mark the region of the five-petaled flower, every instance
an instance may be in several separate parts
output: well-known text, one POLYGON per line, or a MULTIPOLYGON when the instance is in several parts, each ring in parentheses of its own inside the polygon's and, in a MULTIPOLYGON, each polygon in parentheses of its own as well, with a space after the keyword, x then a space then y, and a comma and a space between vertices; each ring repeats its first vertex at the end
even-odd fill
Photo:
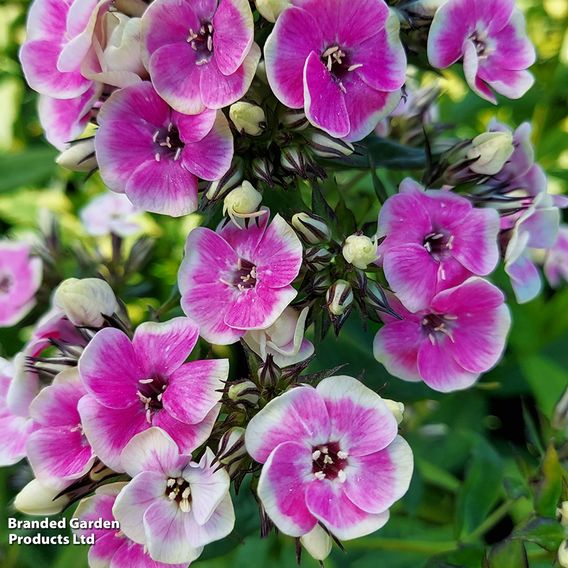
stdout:
POLYGON ((534 82, 532 74, 526 70, 535 62, 535 50, 527 36, 524 17, 521 11, 515 7, 515 0, 448 0, 436 11, 428 37, 428 57, 432 66, 439 68, 445 68, 463 59, 465 77, 470 87, 481 97, 496 104, 496 98, 491 88, 506 97, 516 99, 522 97, 534 82))
POLYGON ((314 388, 305 384, 290 390, 268 403, 250 422, 244 435, 248 453, 257 461, 264 464, 258 486, 258 495, 267 514, 281 532, 297 538, 308 533, 320 522, 339 539, 346 540, 366 535, 382 527, 389 518, 388 508, 406 493, 412 476, 413 458, 409 445, 398 434, 397 420, 380 397, 351 376, 335 376, 323 380, 314 388))
POLYGON ((278 99, 290 108, 304 108, 309 122, 333 136, 351 141, 361 140, 374 129, 380 119, 394 109, 401 97, 400 89, 405 82, 406 70, 406 56, 399 38, 399 25, 397 17, 389 12, 389 8, 383 0, 297 0, 283 11, 265 45, 266 71, 271 88, 278 99))
POLYGON ((254 30, 252 13, 248 0, 205 0, 197 3, 192 0, 156 0, 147 9, 142 19, 142 37, 151 79, 159 95, 180 113, 195 114, 201 112, 206 108, 217 109, 228 106, 242 97, 250 86, 260 58, 260 49, 253 41, 254 30))
POLYGON ((473 277, 456 287, 445 290, 435 295, 427 309, 412 313, 406 310, 395 298, 391 298, 390 303, 400 319, 387 314, 382 315, 385 324, 376 335, 374 342, 374 356, 393 375, 404 380, 413 381, 423 380, 430 387, 442 393, 468 388, 485 372, 494 366, 502 355, 511 321, 509 310, 504 303, 504 295, 498 288, 481 278, 473 277))
POLYGON ((387 237, 378 249, 388 284, 407 309, 414 311, 426 308, 432 299, 439 291, 458 285, 472 275, 488 275, 495 267, 499 258, 497 238, 499 231, 499 216, 495 210, 474 208, 468 199, 448 191, 425 191, 419 184, 407 178, 400 184, 400 193, 389 198, 380 211, 378 223, 378 235, 387 237))
POLYGON ((98 115, 99 128, 95 138, 95 149, 102 179, 114 191, 126 194, 135 206, 148 211, 176 216, 188 214, 197 209, 198 178, 217 180, 229 169, 233 155, 233 140, 228 121, 220 111, 207 110, 195 115, 183 115, 171 109, 158 95, 149 81, 114 92, 103 105, 98 115))
POLYGON ((216 232, 206 228, 196 228, 189 235, 186 243, 185 254, 178 275, 178 283, 182 298, 181 303, 185 313, 199 325, 201 335, 208 341, 218 344, 233 344, 249 330, 265 329, 273 324, 298 293, 290 284, 298 275, 302 261, 302 246, 295 232, 279 214, 268 224, 268 212, 243 230, 229 221, 216 232))
POLYGON ((180 453, 174 441, 161 428, 151 428, 133 438, 123 451, 122 458, 127 473, 133 478, 119 494, 113 507, 113 512, 124 534, 135 542, 145 545, 152 558, 161 562, 187 564, 197 558, 207 544, 227 536, 233 529, 235 517, 229 491, 230 479, 225 469, 214 463, 214 454, 207 448, 198 464, 191 460, 191 456, 180 453))
POLYGON ((168 432, 184 452, 191 452, 208 438, 219 411, 221 392, 228 374, 229 364, 227 359, 197 360, 184 363, 197 342, 199 331, 189 319, 179 317, 164 323, 146 322, 137 328, 132 341, 122 332, 113 328, 106 328, 97 333, 83 353, 79 362, 79 371, 88 393, 79 403, 79 410, 84 431, 97 456, 108 466, 117 471, 124 471, 125 465, 121 464, 120 455, 125 446, 134 435, 153 426, 157 426, 168 432))

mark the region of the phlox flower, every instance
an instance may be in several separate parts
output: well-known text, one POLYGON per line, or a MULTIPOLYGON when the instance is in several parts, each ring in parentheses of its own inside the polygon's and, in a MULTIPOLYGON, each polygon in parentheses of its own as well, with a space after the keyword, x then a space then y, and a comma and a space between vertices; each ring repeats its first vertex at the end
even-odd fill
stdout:
POLYGON ((42 280, 42 262, 39 258, 30 256, 30 247, 27 243, 4 240, 0 240, 0 327, 9 327, 18 323, 35 305, 35 295, 39 288, 42 280))
POLYGON ((30 415, 36 424, 36 428, 29 438, 26 447, 27 456, 36 477, 43 485, 57 489, 62 489, 68 486, 70 482, 81 477, 89 471, 95 460, 95 455, 84 434, 77 406, 78 402, 86 393, 76 368, 72 368, 61 372, 56 376, 52 384, 41 390, 30 405, 30 415))
POLYGON ((385 324, 375 336, 373 349, 375 358, 384 365, 389 373, 404 380, 413 381, 423 381, 434 390, 447 392, 468 388, 485 372, 494 366, 502 355, 511 321, 509 310, 504 303, 504 295, 498 288, 481 278, 473 277, 458 286, 437 293, 426 309, 412 313, 408 311, 395 299, 391 299, 391 306, 401 319, 386 314, 382 315, 385 324))
POLYGON ((176 216, 184 215, 196 211, 198 203, 197 187, 199 178, 214 180, 221 178, 230 166, 233 155, 233 140, 228 122, 222 113, 210 110, 191 116, 181 114, 171 109, 158 95, 148 81, 113 92, 103 105, 98 115, 99 128, 95 137, 96 156, 102 179, 111 190, 126 194, 135 206, 144 210, 176 216))
POLYGON ((186 242, 185 253, 178 275, 178 285, 182 297, 181 304, 185 313, 199 325, 201 334, 207 341, 218 344, 228 344, 236 342, 248 330, 264 329, 272 325, 298 293, 290 284, 298 275, 302 261, 302 246, 294 230, 278 215, 268 224, 268 212, 246 228, 242 229, 229 222, 215 232, 207 228, 199 227, 190 232, 186 242))
POLYGON ((21 460, 26 454, 25 446, 28 438, 35 428, 32 418, 17 415, 12 412, 7 404, 7 396, 10 384, 13 379, 14 370, 12 364, 0 357, 0 431, 1 435, 0 452, 0 467, 2 467, 14 464, 21 460))
POLYGON ((401 183, 398 194, 388 198, 380 212, 378 222, 378 237, 387 236, 379 248, 379 255, 389 285, 406 308, 412 311, 424 309, 439 291, 458 285, 471 275, 487 275, 495 268, 499 257, 497 237, 499 232, 499 216, 495 210, 474 208, 468 199, 448 191, 438 190, 425 191, 420 185, 407 178, 401 183))
POLYGON ((111 233, 122 237, 126 237, 137 233, 141 228, 138 222, 139 212, 126 195, 109 192, 94 197, 80 212, 80 218, 85 230, 89 235, 96 236, 105 236, 111 233))
POLYGON ((98 15, 108 10, 110 0, 34 0, 29 10, 27 24, 27 38, 20 51, 20 59, 26 79, 31 88, 44 95, 61 99, 69 99, 80 96, 92 86, 92 81, 81 75, 81 64, 90 49, 98 15))
POLYGON ((397 420, 380 397, 351 376, 335 376, 322 380, 316 388, 306 385, 293 388, 270 402, 252 419, 245 431, 246 452, 263 465, 257 492, 265 511, 280 531, 291 536, 298 537, 308 534, 319 522, 339 539, 347 540, 366 535, 382 527, 389 518, 389 507, 406 493, 412 476, 413 459, 410 447, 398 434, 397 420))
POLYGON ((189 114, 201 113, 205 108, 218 109, 228 106, 242 97, 250 86, 260 58, 260 49, 253 41, 254 29, 251 9, 248 0, 205 0, 197 3, 192 0, 155 0, 146 11, 142 19, 142 40, 146 53, 148 70, 156 91, 177 111, 189 114))
POLYGON ((267 77, 273 92, 282 103, 291 108, 303 108, 310 123, 336 137, 354 141, 362 139, 373 130, 381 118, 390 112, 398 103, 401 96, 400 89, 405 82, 406 56, 399 38, 399 22, 383 0, 296 0, 279 15, 273 30, 264 47, 267 77))
POLYGON ((200 555, 205 545, 225 537, 232 531, 235 519, 234 511, 229 492, 230 478, 226 471, 213 462, 214 456, 209 448, 198 463, 191 461, 191 456, 180 454, 177 445, 165 432, 158 428, 152 428, 133 438, 123 451, 122 460, 129 475, 133 478, 119 494, 113 507, 113 514, 120 523, 121 529, 128 538, 146 547, 151 557, 157 561, 171 563, 190 563, 200 555))
MULTIPOLYGON (((89 549, 88 556, 89 567, 98 568, 186 568, 187 564, 167 564, 153 560, 143 546, 129 539, 120 528, 76 528, 74 532, 85 537, 95 535, 95 544, 89 549)), ((116 521, 112 511, 117 496, 127 483, 117 482, 98 487, 94 495, 81 501, 75 512, 73 517, 82 523, 93 523, 100 520, 112 522, 116 521)))
POLYGON ((492 89, 509 98, 516 99, 522 97, 533 84, 534 78, 527 70, 535 61, 535 50, 527 35, 524 16, 520 10, 515 7, 515 0, 448 0, 435 13, 428 36, 428 57, 431 65, 438 68, 445 68, 463 59, 464 74, 469 85, 477 95, 495 104, 496 99, 492 89))
POLYGON ((544 273, 550 285, 555 288, 560 286, 562 282, 568 281, 568 226, 562 225, 559 230, 558 236, 554 246, 547 251, 544 266, 544 273))
POLYGON ((304 361, 314 354, 314 345, 304 337, 306 320, 309 312, 309 307, 304 308, 301 312, 292 307, 287 307, 275 322, 266 329, 248 331, 243 339, 251 349, 265 361, 268 355, 272 356, 274 363, 281 368, 304 361))
POLYGON ((124 471, 125 467, 121 462, 120 455, 125 446, 134 435, 153 426, 159 426, 171 435, 183 452, 190 452, 204 442, 209 435, 219 411, 218 401, 230 367, 227 359, 185 361, 197 342, 199 330, 188 318, 175 318, 165 323, 145 322, 137 328, 132 341, 121 331, 114 328, 105 328, 98 332, 85 349, 79 362, 79 371, 88 393, 79 403, 79 411, 84 431, 97 456, 108 466, 117 471, 124 471))

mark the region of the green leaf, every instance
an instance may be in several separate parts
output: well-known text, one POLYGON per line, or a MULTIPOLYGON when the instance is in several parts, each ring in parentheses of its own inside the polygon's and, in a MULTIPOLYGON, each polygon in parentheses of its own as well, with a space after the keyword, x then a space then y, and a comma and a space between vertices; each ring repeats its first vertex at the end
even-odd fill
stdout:
POLYGON ((456 527, 458 536, 461 541, 481 525, 496 503, 502 491, 502 482, 504 465, 502 459, 488 442, 479 437, 473 447, 472 452, 472 458, 466 472, 465 481, 458 494, 456 527))
POLYGON ((54 148, 43 146, 31 147, 24 151, 16 154, 5 154, 0 156, 0 170, 3 174, 0 178, 0 192, 7 192, 22 187, 39 185, 44 182, 52 175, 56 168, 55 159, 57 152, 54 148))
POLYGON ((465 547, 459 550, 432 558, 428 563, 425 568, 479 568, 483 553, 483 548, 470 546, 472 547, 465 547))
POLYGON ((564 539, 564 529, 556 518, 537 517, 530 520, 523 525, 519 527, 514 531, 513 538, 524 540, 536 544, 546 550, 553 552, 557 551, 561 543, 564 539))
POLYGON ((335 210, 335 215, 337 219, 337 236, 341 239, 354 233, 357 231, 357 224, 352 211, 347 207, 343 198, 341 197, 335 210))
POLYGON ((488 558, 487 568, 529 568, 527 554, 524 545, 521 541, 513 540, 507 540, 492 548, 488 558))
POLYGON ((553 444, 550 444, 543 459, 542 468, 542 478, 537 488, 535 495, 535 509, 538 514, 547 517, 555 517, 556 510, 562 494, 563 482, 563 471, 559 459, 558 454, 553 444))

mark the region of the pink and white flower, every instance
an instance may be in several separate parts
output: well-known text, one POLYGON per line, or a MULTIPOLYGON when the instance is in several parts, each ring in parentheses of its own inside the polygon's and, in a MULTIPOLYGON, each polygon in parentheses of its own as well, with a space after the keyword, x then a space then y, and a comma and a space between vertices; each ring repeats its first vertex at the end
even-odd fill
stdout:
POLYGON ((564 282, 568 282, 568 226, 562 225, 559 230, 559 233, 555 244, 547 252, 544 264, 544 273, 549 283, 553 288, 557 288, 564 282))
POLYGON ((44 95, 61 99, 70 99, 81 96, 92 87, 92 81, 81 75, 81 64, 89 51, 99 12, 107 11, 110 0, 35 0, 30 9, 27 22, 27 38, 20 52, 20 59, 26 79, 31 88, 44 95))
POLYGON ((504 302, 504 294, 497 288, 482 278, 472 277, 459 286, 442 291, 435 295, 428 308, 412 314, 393 298, 389 301, 401 320, 384 313, 385 324, 376 335, 373 348, 375 358, 384 365, 388 372, 397 377, 409 381, 423 381, 434 390, 448 392, 467 388, 474 384, 481 374, 489 370, 498 362, 505 348, 506 337, 511 323, 510 313, 504 302))
POLYGON ((95 455, 84 434, 77 406, 79 401, 86 393, 76 368, 72 368, 58 373, 52 384, 41 390, 30 406, 30 414, 37 427, 28 440, 26 448, 27 457, 36 477, 43 485, 57 489, 62 489, 68 486, 70 482, 81 477, 90 470, 95 460, 95 455))
POLYGON ((98 115, 99 128, 95 137, 96 156, 102 179, 111 190, 126 194, 135 206, 148 211, 175 216, 180 216, 196 211, 198 204, 197 186, 199 177, 210 181, 220 179, 230 166, 233 155, 233 140, 228 121, 221 112, 210 110, 191 116, 181 114, 171 109, 158 95, 148 81, 113 92, 103 105, 98 115))
POLYGON ((379 248, 379 253, 388 283, 407 309, 414 311, 425 309, 436 294, 442 290, 458 285, 472 275, 488 275, 495 267, 499 258, 499 253, 497 237, 499 232, 499 216, 494 209, 475 209, 467 198, 442 190, 425 190, 409 178, 401 183, 398 194, 388 198, 380 212, 378 222, 378 237, 387 236, 379 248))
POLYGON ((98 332, 85 349, 79 362, 79 370, 88 394, 79 401, 79 411, 83 428, 89 442, 102 462, 116 471, 124 471, 126 465, 121 463, 120 453, 134 435, 156 425, 170 434, 183 452, 190 452, 203 443, 209 435, 219 411, 219 401, 224 382, 228 377, 229 363, 227 359, 204 360, 185 362, 197 342, 199 330, 189 319, 180 317, 163 323, 145 322, 137 328, 132 341, 122 332, 114 328, 106 328, 98 332))
POLYGON ((149 7, 142 17, 142 36, 147 58, 147 64, 154 87, 163 99, 177 111, 189 114, 201 113, 205 108, 218 109, 228 106, 242 97, 250 86, 261 55, 259 47, 253 42, 254 30, 251 8, 248 0, 205 0, 197 3, 192 0, 156 0, 149 7))
MULTIPOLYGON (((118 526, 114 528, 76 528, 74 532, 85 537, 95 535, 95 544, 89 549, 88 560, 90 568, 156 568, 186 568, 187 564, 167 564, 153 560, 143 546, 129 539, 118 526)), ((106 521, 118 524, 113 514, 113 509, 117 496, 127 483, 117 482, 98 487, 94 495, 81 501, 73 516, 81 526, 91 526, 98 521, 106 521)))
POLYGON ((428 38, 428 57, 431 65, 437 68, 446 68, 462 59, 465 77, 469 85, 477 95, 495 104, 496 99, 492 89, 509 98, 516 99, 522 97, 534 83, 534 77, 527 70, 535 61, 535 50, 527 36, 525 20, 521 11, 515 7, 515 0, 448 0, 435 12, 428 38))
POLYGON ((133 205, 126 195, 109 192, 94 197, 80 212, 80 218, 87 234, 98 237, 113 234, 123 237, 130 236, 138 232, 141 228, 139 223, 140 213, 138 209, 133 205))
POLYGON ((265 329, 274 323, 298 293, 290 284, 299 273, 302 261, 302 246, 294 230, 277 214, 269 225, 268 212, 247 228, 242 229, 229 222, 215 232, 207 228, 198 227, 189 234, 186 244, 185 253, 178 275, 178 285, 182 296, 181 303, 184 312, 199 325, 201 334, 207 341, 218 344, 233 344, 249 330, 265 329))
POLYGON ((264 49, 268 81, 277 98, 289 108, 303 108, 310 123, 336 137, 352 141, 360 140, 372 131, 381 119, 394 109, 401 97, 400 89, 405 82, 406 68, 406 56, 399 38, 399 22, 383 0, 295 0, 292 6, 287 7, 280 15, 264 49))
POLYGON ((0 452, 0 467, 8 466, 16 463, 22 459, 26 454, 25 446, 28 439, 35 427, 32 420, 28 417, 19 416, 11 411, 7 404, 7 396, 10 384, 13 379, 14 371, 13 366, 6 360, 0 357, 0 431, 1 435, 0 452))
POLYGON ((40 259, 30 255, 30 246, 23 242, 0 240, 0 327, 9 327, 18 323, 35 306, 35 295, 42 283, 42 263, 40 259))
POLYGON ((113 507, 113 512, 124 534, 133 541, 144 545, 153 559, 168 563, 190 563, 200 555, 205 545, 225 537, 232 531, 235 519, 233 507, 229 493, 230 479, 226 471, 213 463, 214 455, 208 448, 198 463, 191 461, 191 456, 179 454, 177 444, 160 428, 153 428, 134 437, 124 450, 122 460, 129 475, 133 478, 119 494, 113 507))
POLYGON ((304 337, 306 320, 309 312, 309 307, 304 308, 301 312, 292 307, 287 307, 274 324, 265 329, 249 331, 245 335, 243 339, 252 350, 264 361, 271 355, 275 364, 282 368, 299 363, 311 357, 314 352, 314 345, 304 337))
POLYGON ((267 514, 281 532, 298 538, 307 534, 320 522, 339 539, 347 540, 366 535, 382 527, 389 518, 389 508, 406 493, 412 476, 413 459, 410 447, 398 434, 397 421, 380 396, 355 379, 347 376, 337 376, 325 379, 314 388, 305 384, 294 388, 268 403, 251 421, 246 429, 245 440, 247 451, 257 461, 264 464, 259 481, 257 493, 267 514))

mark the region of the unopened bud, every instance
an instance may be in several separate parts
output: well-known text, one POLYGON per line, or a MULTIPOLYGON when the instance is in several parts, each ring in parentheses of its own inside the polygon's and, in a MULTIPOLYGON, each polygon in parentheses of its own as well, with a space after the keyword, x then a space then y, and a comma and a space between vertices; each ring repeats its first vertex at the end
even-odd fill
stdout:
POLYGON ((328 557, 332 549, 332 540, 329 534, 320 526, 317 523, 312 530, 299 538, 302 545, 313 558, 321 562, 328 557))
POLYGON ((244 440, 245 429, 241 427, 234 427, 223 434, 219 443, 218 456, 219 462, 225 466, 230 476, 234 472, 247 454, 245 447, 244 440))
POLYGON ((331 231, 324 219, 311 213, 300 212, 293 215, 291 222, 293 227, 306 243, 316 245, 328 241, 331 237, 331 231))
POLYGON ((279 121, 282 126, 289 130, 296 131, 301 131, 306 129, 310 124, 303 110, 301 109, 285 109, 279 116, 279 121))
POLYGON ((267 158, 264 157, 260 158, 256 158, 252 161, 251 166, 251 170, 254 176, 260 180, 264 182, 271 187, 275 186, 274 185, 274 180, 272 176, 274 168, 271 162, 267 158))
POLYGON ((325 132, 318 130, 314 130, 307 135, 308 144, 316 156, 324 158, 341 158, 351 155, 354 151, 354 146, 348 142, 335 138, 325 132))
POLYGON ((55 498, 61 490, 49 488, 43 485, 37 480, 33 478, 16 496, 14 502, 14 507, 19 511, 28 515, 38 516, 53 515, 61 512, 69 504, 69 498, 65 495, 55 498))
POLYGON ((70 278, 62 282, 57 289, 54 296, 54 304, 62 310, 73 325, 80 326, 98 328, 103 326, 105 321, 103 315, 110 316, 119 311, 119 306, 115 294, 107 282, 97 278, 90 278, 82 279, 70 278))
POLYGON ((266 126, 266 117, 263 109, 258 105, 242 101, 240 101, 231 105, 229 112, 229 116, 236 128, 241 134, 244 133, 255 136, 262 134, 266 126))
POLYGON ((258 215, 258 209, 262 200, 262 196, 246 179, 242 184, 234 189, 225 197, 223 207, 223 215, 227 214, 233 219, 234 217, 241 218, 248 218, 258 215))
POLYGON ((316 295, 320 295, 326 293, 331 284, 331 280, 330 276, 328 272, 319 272, 314 276, 311 287, 312 293, 316 295))
POLYGON ((57 164, 69 170, 83 172, 89 172, 97 168, 97 163, 95 153, 94 137, 90 137, 71 142, 69 148, 65 149, 56 159, 57 164))
POLYGON ((235 158, 232 163, 230 168, 220 180, 214 181, 211 183, 206 193, 206 197, 211 201, 215 201, 221 199, 242 182, 244 170, 242 160, 239 158, 235 158))
POLYGON ((284 9, 291 5, 290 0, 255 0, 256 8, 263 18, 272 23, 276 22, 277 19, 284 9))
POLYGON ((334 283, 328 290, 326 296, 328 311, 335 316, 341 316, 350 308, 353 301, 353 294, 351 286, 347 281, 341 279, 334 282, 334 283))
POLYGON ((559 566, 563 568, 568 568, 568 541, 564 540, 559 547, 557 556, 558 560, 559 566))
POLYGON ((448 0, 417 0, 411 3, 410 5, 413 12, 420 15, 424 17, 433 17, 436 12, 443 3, 448 0))
POLYGON ((403 403, 388 399, 383 399, 383 401, 389 410, 395 418, 398 425, 403 421, 404 415, 405 407, 403 403))
POLYGON ((324 248, 315 247, 311 247, 305 252, 304 259, 306 264, 309 269, 317 272, 327 267, 333 258, 333 254, 328 250, 324 248))
POLYGON ((372 239, 364 235, 359 235, 355 234, 348 237, 347 238, 343 246, 342 251, 343 256, 347 262, 358 268, 363 270, 367 268, 369 264, 373 263, 377 258, 377 243, 376 239, 372 239))
POLYGON ((553 427, 559 430, 568 430, 568 389, 566 389, 564 393, 554 409, 553 423, 553 427))
POLYGON ((563 501, 560 507, 557 509, 557 513, 562 526, 567 527, 568 527, 568 501, 563 501))
POLYGON ((473 139, 471 146, 466 155, 469 160, 476 160, 468 166, 473 172, 484 175, 494 175, 500 172, 504 165, 510 158, 514 150, 512 133, 508 132, 486 132, 473 139))
POLYGON ((258 389, 252 381, 248 380, 243 380, 230 385, 228 391, 228 397, 231 401, 249 406, 253 406, 257 404, 259 399, 259 394, 258 389))
POLYGON ((306 177, 306 163, 303 155, 298 146, 291 145, 283 148, 281 152, 281 164, 283 168, 289 172, 293 173, 302 177, 306 177))

